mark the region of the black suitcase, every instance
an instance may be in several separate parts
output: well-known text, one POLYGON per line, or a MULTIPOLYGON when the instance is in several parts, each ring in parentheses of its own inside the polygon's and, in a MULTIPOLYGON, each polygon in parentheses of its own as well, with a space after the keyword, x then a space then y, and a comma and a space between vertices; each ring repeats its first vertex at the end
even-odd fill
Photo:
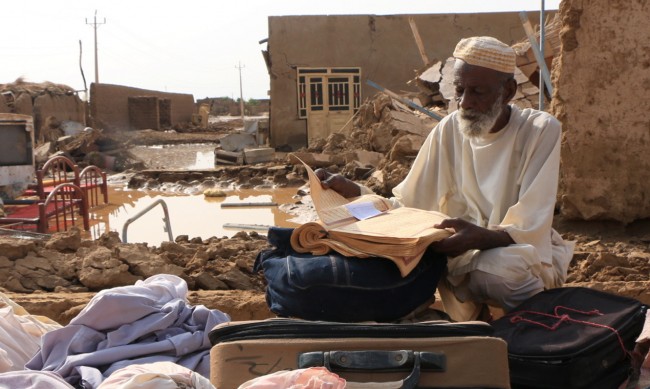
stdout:
POLYGON ((409 324, 371 323, 343 323, 289 319, 270 319, 259 321, 221 323, 208 334, 212 345, 210 381, 217 389, 235 389, 248 380, 279 371, 319 366, 324 366, 347 380, 350 385, 356 382, 356 387, 370 388, 380 387, 423 388, 510 389, 506 343, 501 339, 491 336, 493 328, 484 322, 451 323, 447 322, 429 322, 409 324))
POLYGON ((630 371, 630 353, 644 325, 646 307, 637 300, 582 287, 566 287, 544 291, 525 301, 508 314, 490 324, 496 329, 494 335, 503 339, 508 343, 509 364, 512 388, 524 389, 574 389, 589 388, 616 389, 627 377, 630 371))

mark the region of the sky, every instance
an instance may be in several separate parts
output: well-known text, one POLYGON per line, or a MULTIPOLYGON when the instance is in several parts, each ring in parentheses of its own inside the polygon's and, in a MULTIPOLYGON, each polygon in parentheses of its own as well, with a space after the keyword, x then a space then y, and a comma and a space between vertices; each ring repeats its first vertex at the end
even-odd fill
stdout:
POLYGON ((4 0, 2 4, 2 37, 0 41, 0 84, 12 82, 21 77, 30 82, 50 82, 67 85, 81 92, 95 80, 94 33, 93 21, 97 20, 98 82, 155 90, 191 94, 197 99, 208 97, 230 97, 237 99, 240 95, 240 65, 241 69, 241 91, 245 100, 268 98, 269 78, 261 52, 267 46, 258 42, 268 37, 268 17, 286 15, 401 14, 498 12, 508 11, 539 10, 543 3, 546 10, 558 9, 560 0, 351 0, 231 0, 201 0, 185 1, 155 0, 4 0))

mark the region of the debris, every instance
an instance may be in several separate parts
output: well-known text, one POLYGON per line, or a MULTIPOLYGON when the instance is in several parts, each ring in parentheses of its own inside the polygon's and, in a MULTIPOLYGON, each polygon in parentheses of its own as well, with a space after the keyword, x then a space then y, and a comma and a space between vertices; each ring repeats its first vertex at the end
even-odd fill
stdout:
POLYGON ((257 147, 257 143, 253 135, 246 133, 232 133, 234 134, 229 134, 219 139, 219 143, 221 148, 225 151, 232 152, 237 152, 242 151, 246 148, 257 147))
POLYGON ((243 150, 244 156, 244 164, 252 164, 272 161, 274 157, 275 151, 273 148, 267 147, 260 148, 247 148, 243 150))
POLYGON ((425 65, 425 66, 429 64, 429 59, 427 55, 426 54, 423 43, 416 24, 414 19, 411 17, 409 17, 409 23, 421 57, 425 65))
POLYGON ((303 161, 310 166, 316 168, 325 168, 334 165, 345 165, 345 158, 340 154, 318 153, 313 153, 297 151, 288 155, 288 162, 295 164, 300 164, 299 159, 303 161))
POLYGON ((273 226, 268 225, 254 224, 250 224, 228 223, 224 223, 223 226, 225 228, 236 229, 253 230, 257 230, 266 231, 273 226))
POLYGON ((242 202, 240 203, 223 203, 221 204, 221 208, 246 207, 250 207, 267 206, 277 206, 278 204, 274 202, 242 202))
MULTIPOLYGON (((524 22, 524 28, 528 36, 512 46, 517 55, 516 62, 518 69, 535 85, 539 85, 540 65, 536 57, 535 50, 540 50, 531 45, 531 38, 539 42, 540 30, 534 31, 524 12, 520 16, 524 22)), ((561 50, 560 30, 562 26, 559 12, 551 19, 547 19, 544 28, 544 61, 542 62, 546 67, 547 76, 549 76, 548 71, 552 66, 553 59, 559 57, 561 50)))
POLYGON ((225 164, 228 165, 242 165, 244 162, 244 155, 242 151, 236 152, 232 151, 228 151, 220 149, 215 149, 214 154, 215 152, 215 165, 225 164))
POLYGON ((386 89, 370 80, 367 80, 367 84, 387 94, 391 97, 421 112, 422 112, 431 117, 438 120, 442 120, 442 116, 427 110, 421 106, 391 91, 386 89))
POLYGON ((208 189, 207 189, 203 192, 204 196, 209 197, 226 197, 227 194, 222 190, 215 188, 210 188, 208 189))

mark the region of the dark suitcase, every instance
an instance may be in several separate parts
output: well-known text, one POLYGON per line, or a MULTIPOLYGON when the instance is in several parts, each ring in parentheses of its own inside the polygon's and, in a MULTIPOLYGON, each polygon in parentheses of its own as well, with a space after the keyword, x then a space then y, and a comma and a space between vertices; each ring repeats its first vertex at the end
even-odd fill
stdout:
MULTIPOLYGON (((395 387, 412 388, 510 388, 509 380, 506 343, 501 339, 490 336, 494 329, 484 322, 451 323, 442 321, 411 324, 373 324, 308 321, 296 319, 271 319, 260 321, 223 323, 208 333, 212 344, 210 381, 217 389, 234 389, 248 380, 279 371, 316 366, 325 366, 350 382, 395 382, 395 387)), ((367 383, 362 387, 372 387, 367 383)))
POLYGON ((504 339, 508 345, 510 375, 513 388, 548 389, 573 389, 590 388, 615 389, 625 380, 630 371, 630 353, 643 327, 646 307, 636 300, 582 287, 566 287, 544 291, 532 297, 517 307, 510 313, 491 323, 495 330, 494 335, 504 339))

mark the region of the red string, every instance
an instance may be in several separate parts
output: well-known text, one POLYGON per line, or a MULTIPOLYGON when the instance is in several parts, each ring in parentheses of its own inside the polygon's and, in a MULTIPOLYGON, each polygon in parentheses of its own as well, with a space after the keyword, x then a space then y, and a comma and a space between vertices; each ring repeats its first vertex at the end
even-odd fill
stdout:
POLYGON ((606 325, 575 319, 568 314, 560 314, 559 310, 565 310, 589 316, 600 316, 604 314, 596 309, 589 311, 583 311, 561 306, 556 306, 553 311, 553 314, 533 311, 519 311, 511 313, 507 316, 513 316, 509 319, 511 323, 525 322, 545 328, 551 331, 555 331, 563 322, 568 322, 586 325, 599 328, 603 328, 612 331, 616 336, 623 351, 627 356, 631 357, 631 355, 627 349, 621 336, 615 328, 606 325), (552 326, 536 321, 524 318, 522 315, 528 313, 558 319, 552 326))

